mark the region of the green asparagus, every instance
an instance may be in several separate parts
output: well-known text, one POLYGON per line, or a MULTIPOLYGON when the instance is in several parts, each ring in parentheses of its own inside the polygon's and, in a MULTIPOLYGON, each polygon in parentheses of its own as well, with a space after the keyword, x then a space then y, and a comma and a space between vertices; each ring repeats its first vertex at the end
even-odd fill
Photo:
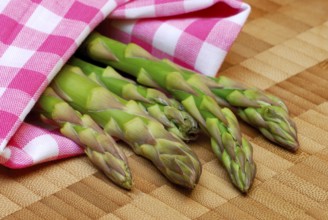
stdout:
POLYGON ((252 150, 252 146, 246 139, 242 137, 236 117, 229 108, 220 108, 208 86, 198 79, 197 75, 192 75, 184 74, 169 63, 152 57, 149 53, 140 47, 134 44, 124 44, 105 37, 97 33, 92 33, 80 47, 79 52, 90 57, 92 59, 128 73, 137 78, 138 82, 147 86, 165 89, 181 102, 185 108, 198 122, 200 126, 211 138, 211 145, 214 152, 226 169, 233 183, 240 191, 245 193, 249 190, 255 176, 256 170, 256 166, 253 160, 252 150))
POLYGON ((258 129, 266 138, 290 151, 295 151, 298 149, 299 145, 297 137, 297 130, 295 124, 289 116, 287 107, 282 100, 277 97, 263 91, 257 88, 253 88, 242 84, 229 78, 224 76, 214 77, 208 77, 181 67, 169 61, 166 61, 184 74, 190 76, 196 75, 199 81, 208 86, 214 95, 216 100, 220 106, 227 107, 237 114, 242 120, 258 129))
POLYGON ((44 121, 49 121, 59 126, 61 133, 85 148, 85 152, 94 165, 104 172, 106 176, 119 186, 130 190, 132 186, 132 178, 127 159, 123 151, 117 146, 116 142, 97 125, 95 121, 93 121, 89 115, 84 115, 73 109, 68 103, 63 100, 49 87, 48 87, 41 96, 37 103, 39 110, 44 121))
POLYGON ((295 124, 289 116, 287 106, 278 98, 270 94, 268 94, 256 88, 251 88, 241 84, 223 76, 219 76, 218 78, 210 78, 217 84, 210 89, 215 94, 218 102, 227 104, 226 106, 234 110, 239 115, 242 120, 259 129, 260 132, 267 138, 288 150, 295 152, 299 147, 296 128, 295 124))
POLYGON ((117 96, 84 75, 80 68, 66 65, 56 76, 51 85, 58 95, 66 101, 77 110, 92 117, 108 134, 121 140, 129 144, 135 153, 148 159, 171 181, 176 184, 189 188, 194 188, 201 174, 201 164, 195 153, 181 140, 166 130, 163 125, 156 120, 152 118, 133 100, 127 101, 117 96))
POLYGON ((133 81, 122 76, 112 68, 108 66, 106 69, 97 66, 77 58, 72 58, 69 62, 70 65, 75 65, 81 68, 84 73, 101 85, 103 85, 112 92, 121 97, 128 100, 134 100, 143 105, 147 109, 148 113, 163 124, 166 128, 168 130, 176 135, 185 141, 195 140, 199 132, 199 128, 197 123, 193 117, 190 114, 183 110, 183 106, 179 102, 172 98, 168 98, 166 94, 156 89, 148 88, 137 84, 133 81))

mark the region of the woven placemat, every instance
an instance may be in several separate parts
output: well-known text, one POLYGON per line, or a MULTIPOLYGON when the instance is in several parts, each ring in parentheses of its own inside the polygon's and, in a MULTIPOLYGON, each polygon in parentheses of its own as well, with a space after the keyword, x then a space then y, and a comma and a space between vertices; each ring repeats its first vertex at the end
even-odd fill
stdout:
POLYGON ((225 171, 220 165, 211 150, 209 140, 206 136, 202 136, 190 145, 200 158, 203 165, 203 172, 199 183, 192 193, 172 185, 146 160, 137 156, 122 144, 128 156, 135 183, 133 190, 128 192, 115 186, 96 170, 84 156, 53 162, 22 170, 11 170, 0 166, 0 217, 6 219, 167 219, 328 219, 328 64, 328 0, 244 0, 252 6, 252 12, 245 26, 228 55, 219 73, 248 84, 264 89, 285 100, 298 127, 300 149, 296 154, 290 153, 265 140, 257 131, 242 123, 242 131, 254 146, 254 158, 258 167, 256 179, 251 191, 247 196, 242 195, 232 186, 225 171))

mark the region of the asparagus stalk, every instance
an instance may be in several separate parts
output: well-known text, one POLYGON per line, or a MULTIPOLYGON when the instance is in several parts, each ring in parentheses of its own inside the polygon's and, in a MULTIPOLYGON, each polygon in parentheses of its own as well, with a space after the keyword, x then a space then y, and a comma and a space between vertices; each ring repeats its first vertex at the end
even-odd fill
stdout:
POLYGON ((85 152, 93 164, 105 173, 106 176, 118 185, 126 189, 131 189, 132 185, 132 178, 127 159, 123 151, 119 148, 114 140, 107 134, 87 115, 82 115, 63 100, 49 87, 48 87, 41 96, 37 104, 40 109, 42 117, 44 121, 49 121, 59 126, 61 133, 85 148, 85 152))
POLYGON ((214 95, 216 100, 220 106, 227 107, 237 114, 242 120, 258 129, 262 133, 264 137, 286 149, 294 152, 298 150, 299 145, 297 137, 297 130, 295 124, 289 116, 287 107, 282 100, 275 96, 265 92, 257 88, 250 87, 224 76, 220 76, 216 78, 202 75, 181 67, 167 60, 165 60, 183 74, 188 76, 192 76, 196 75, 196 78, 204 84, 208 86, 214 95))
POLYGON ((201 164, 194 152, 181 140, 166 130, 163 125, 146 114, 134 100, 127 101, 120 98, 90 79, 82 73, 81 68, 66 65, 55 78, 51 85, 54 90, 73 107, 81 112, 89 115, 110 135, 124 141, 131 146, 135 153, 148 159, 171 181, 176 184, 189 188, 194 188, 201 174, 201 164))
POLYGON ((295 124, 289 116, 287 106, 279 98, 260 90, 260 89, 248 87, 238 82, 232 80, 224 76, 220 76, 217 78, 209 78, 216 84, 212 85, 208 85, 216 96, 216 101, 234 110, 240 117, 244 121, 258 129, 266 138, 286 149, 295 152, 299 147, 297 135, 297 130, 295 124))
POLYGON ((166 94, 156 89, 148 88, 137 84, 133 81, 122 76, 111 67, 103 68, 77 58, 72 58, 68 64, 80 67, 84 73, 99 84, 104 86, 112 92, 121 97, 128 100, 134 100, 143 105, 149 114, 163 124, 167 130, 173 133, 183 140, 187 141, 196 139, 199 132, 199 128, 197 123, 193 117, 183 109, 183 106, 179 102, 172 98, 168 98, 166 94))
POLYGON ((253 160, 252 151, 252 146, 246 139, 242 137, 236 117, 229 108, 220 108, 216 102, 212 93, 207 86, 201 81, 199 81, 197 75, 190 75, 184 74, 169 63, 152 57, 150 54, 135 44, 130 44, 126 45, 103 36, 97 33, 92 33, 84 43, 80 49, 81 53, 86 53, 90 58, 108 65, 112 66, 136 77, 138 82, 147 86, 165 89, 181 102, 185 108, 198 122, 200 126, 211 138, 212 149, 227 170, 234 185, 242 192, 247 192, 252 184, 256 171, 256 166, 253 160))

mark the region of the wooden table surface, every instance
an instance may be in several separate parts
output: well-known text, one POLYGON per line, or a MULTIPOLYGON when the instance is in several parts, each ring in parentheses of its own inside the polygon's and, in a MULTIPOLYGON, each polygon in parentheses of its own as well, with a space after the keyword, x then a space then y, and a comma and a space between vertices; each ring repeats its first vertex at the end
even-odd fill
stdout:
POLYGON ((254 146, 254 158, 258 167, 256 179, 251 191, 247 196, 241 195, 231 184, 226 174, 211 151, 208 138, 202 137, 190 145, 202 161, 203 171, 199 184, 191 193, 174 186, 158 173, 148 161, 136 156, 126 147, 135 183, 134 189, 130 192, 120 189, 107 180, 104 176, 92 167, 86 157, 79 157, 42 165, 23 170, 15 171, 0 167, 0 217, 7 219, 100 219, 243 219, 328 219, 328 64, 328 0, 246 0, 252 7, 251 15, 228 55, 219 73, 266 90, 285 100, 297 125, 301 147, 296 154, 290 153, 268 142, 255 130, 241 123, 242 131, 254 146))

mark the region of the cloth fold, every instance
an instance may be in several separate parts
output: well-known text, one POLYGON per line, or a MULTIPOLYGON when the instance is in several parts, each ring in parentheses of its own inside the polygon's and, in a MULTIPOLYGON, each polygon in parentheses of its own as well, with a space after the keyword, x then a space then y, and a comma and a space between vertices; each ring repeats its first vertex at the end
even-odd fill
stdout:
POLYGON ((6 0, 0 2, 0 68, 0 118, 2 122, 0 126, 0 164, 12 168, 23 168, 47 161, 78 155, 84 152, 73 142, 63 137, 57 132, 24 122, 25 117, 31 110, 42 92, 91 31, 95 29, 112 38, 125 42, 134 42, 140 45, 157 57, 170 59, 175 62, 204 74, 215 76, 232 44, 235 40, 250 12, 250 6, 237 0, 208 0, 204 1, 194 0, 124 0, 65 0, 61 1, 41 0, 6 0))

